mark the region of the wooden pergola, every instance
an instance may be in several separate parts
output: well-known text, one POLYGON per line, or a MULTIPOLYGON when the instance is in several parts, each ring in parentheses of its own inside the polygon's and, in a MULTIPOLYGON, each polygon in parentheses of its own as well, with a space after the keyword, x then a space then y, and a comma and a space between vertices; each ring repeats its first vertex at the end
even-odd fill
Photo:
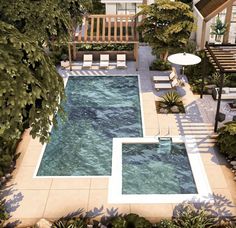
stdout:
POLYGON ((217 132, 219 117, 221 100, 222 90, 224 79, 225 74, 236 73, 236 44, 210 44, 206 43, 205 48, 205 50, 206 56, 204 60, 203 69, 204 73, 203 74, 202 82, 201 99, 203 95, 204 85, 204 79, 206 76, 206 58, 208 58, 215 68, 220 74, 221 75, 220 82, 218 99, 215 120, 215 126, 214 131, 217 132))
POLYGON ((83 19, 83 23, 80 27, 79 32, 74 32, 73 38, 68 44, 69 56, 69 60, 70 70, 72 70, 72 57, 74 61, 76 58, 76 45, 81 44, 124 44, 134 44, 134 55, 136 62, 136 68, 138 68, 138 47, 139 43, 138 38, 138 34, 136 29, 137 25, 137 17, 134 15, 89 15, 83 19))

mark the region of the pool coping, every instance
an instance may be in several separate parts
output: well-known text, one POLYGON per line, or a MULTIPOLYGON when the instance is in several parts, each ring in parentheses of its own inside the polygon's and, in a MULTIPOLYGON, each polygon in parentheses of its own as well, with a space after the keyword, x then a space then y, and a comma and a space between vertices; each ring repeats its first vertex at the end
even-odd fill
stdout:
POLYGON ((195 140, 193 136, 168 136, 168 138, 171 137, 174 142, 179 143, 185 143, 186 148, 188 157, 198 194, 132 194, 122 195, 122 143, 158 143, 158 136, 153 137, 135 138, 113 138, 112 176, 109 179, 108 203, 147 203, 151 204, 162 203, 180 203, 184 201, 194 201, 199 202, 206 201, 210 202, 214 200, 210 186, 207 177, 203 163, 195 140))
MULTIPOLYGON (((127 74, 123 75, 117 74, 112 74, 110 75, 104 75, 100 76, 96 75, 86 75, 80 76, 70 75, 67 77, 63 78, 64 82, 64 88, 65 88, 69 79, 69 77, 122 77, 133 76, 138 78, 138 91, 140 108, 141 120, 141 124, 143 137, 145 137, 145 127, 144 116, 143 103, 142 99, 141 86, 140 75, 138 74, 127 74)), ((86 178, 110 178, 111 176, 112 175, 107 176, 107 175, 100 176, 102 175, 96 176, 37 176, 38 171, 44 154, 47 144, 48 143, 44 143, 39 156, 38 161, 33 174, 33 178, 38 179, 44 179, 53 178, 57 179, 62 178, 86 178)), ((53 125, 51 125, 49 130, 51 133, 53 126, 53 125)))

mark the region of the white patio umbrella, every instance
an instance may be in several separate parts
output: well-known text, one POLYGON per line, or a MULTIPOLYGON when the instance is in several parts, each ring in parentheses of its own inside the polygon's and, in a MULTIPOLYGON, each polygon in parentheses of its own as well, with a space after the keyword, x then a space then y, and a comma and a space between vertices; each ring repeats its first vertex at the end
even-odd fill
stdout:
POLYGON ((195 65, 201 62, 201 58, 200 57, 193 54, 187 53, 183 52, 185 53, 179 53, 171 55, 168 57, 168 61, 174 64, 181 65, 183 68, 183 75, 184 73, 184 66, 193 65, 195 65))

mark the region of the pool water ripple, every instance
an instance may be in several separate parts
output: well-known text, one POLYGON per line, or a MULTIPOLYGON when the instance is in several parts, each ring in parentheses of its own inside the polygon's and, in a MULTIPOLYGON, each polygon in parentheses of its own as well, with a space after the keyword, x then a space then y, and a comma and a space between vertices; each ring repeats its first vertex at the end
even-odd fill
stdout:
POLYGON ((63 104, 67 117, 65 122, 59 119, 58 129, 52 129, 51 141, 47 145, 42 158, 37 175, 40 176, 107 176, 111 175, 112 145, 112 138, 117 137, 142 137, 142 130, 141 115, 139 93, 138 76, 85 76, 83 77, 69 77, 66 88, 67 101, 63 104))

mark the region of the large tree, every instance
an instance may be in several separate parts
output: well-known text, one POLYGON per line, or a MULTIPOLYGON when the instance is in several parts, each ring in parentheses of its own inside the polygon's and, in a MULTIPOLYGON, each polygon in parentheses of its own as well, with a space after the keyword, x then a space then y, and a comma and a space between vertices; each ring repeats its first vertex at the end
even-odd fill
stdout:
POLYGON ((148 5, 143 5, 140 13, 138 14, 144 16, 139 29, 142 32, 145 43, 146 42, 151 46, 154 54, 156 55, 160 55, 160 59, 167 62, 168 53, 173 50, 177 48, 183 48, 187 43, 189 39, 191 33, 194 27, 194 18, 193 13, 189 5, 183 3, 179 1, 163 0, 155 0, 154 4, 148 5))
POLYGON ((86 13, 91 5, 91 1, 85 0, 7 0, 0 0, 0 108, 0 151, 4 147, 18 139, 20 135, 25 128, 30 127, 32 136, 38 136, 43 143, 49 138, 49 129, 52 122, 55 122, 55 113, 61 110, 60 102, 64 97, 64 88, 63 81, 52 62, 41 46, 48 45, 52 42, 61 44, 66 42, 69 38, 74 25, 81 20, 82 16, 86 13))
POLYGON ((34 137, 39 136, 42 142, 47 141, 49 134, 50 123, 55 122, 55 113, 61 110, 60 104, 60 100, 64 98, 64 91, 63 80, 57 72, 56 68, 52 63, 50 59, 45 53, 43 49, 35 44, 29 37, 19 32, 15 27, 4 22, 0 22, 0 99, 0 136, 3 141, 10 141, 19 138, 20 135, 24 128, 31 127, 31 133, 34 137))
POLYGON ((76 25, 81 21, 83 15, 87 13, 91 9, 92 5, 91 0, 20 0, 22 1, 14 0, 0 0, 0 20, 6 22, 15 26, 19 31, 32 39, 32 40, 37 41, 41 44, 45 44, 47 45, 53 41, 54 44, 63 43, 67 41, 76 25))

